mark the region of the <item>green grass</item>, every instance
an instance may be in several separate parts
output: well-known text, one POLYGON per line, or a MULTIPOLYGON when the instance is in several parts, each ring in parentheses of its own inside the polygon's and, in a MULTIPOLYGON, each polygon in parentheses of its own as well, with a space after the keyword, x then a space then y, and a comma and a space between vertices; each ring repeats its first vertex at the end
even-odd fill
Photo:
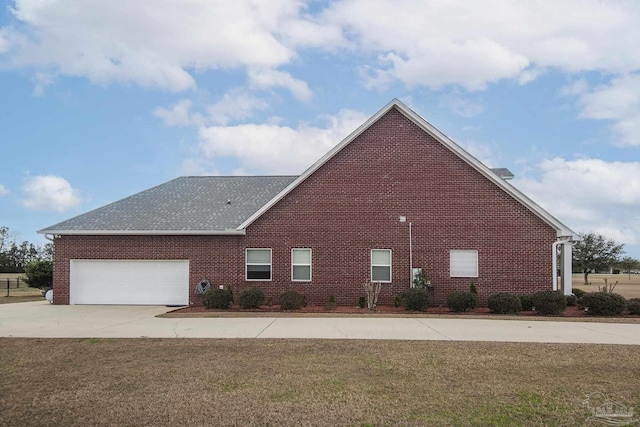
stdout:
POLYGON ((599 391, 626 405, 640 409, 640 384, 633 375, 640 370, 640 350, 632 346, 446 342, 308 340, 108 339, 6 339, 0 340, 0 426, 199 425, 233 426, 296 425, 333 426, 581 426, 590 414, 581 404, 586 394, 599 391))

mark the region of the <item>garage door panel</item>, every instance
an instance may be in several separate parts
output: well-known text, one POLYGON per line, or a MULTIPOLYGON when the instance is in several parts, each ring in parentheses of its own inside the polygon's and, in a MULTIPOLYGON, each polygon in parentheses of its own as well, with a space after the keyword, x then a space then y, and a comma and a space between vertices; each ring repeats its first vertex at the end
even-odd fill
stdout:
POLYGON ((70 275, 70 304, 120 304, 143 305, 188 305, 189 262, 185 260, 176 261, 172 260, 72 260, 70 275))

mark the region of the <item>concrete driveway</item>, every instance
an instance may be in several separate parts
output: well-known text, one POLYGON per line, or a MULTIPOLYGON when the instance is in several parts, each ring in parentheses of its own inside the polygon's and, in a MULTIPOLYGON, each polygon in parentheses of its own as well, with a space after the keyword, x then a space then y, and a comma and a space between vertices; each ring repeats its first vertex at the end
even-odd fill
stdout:
POLYGON ((294 338, 339 339, 371 339, 526 342, 619 344, 640 345, 640 324, 514 320, 461 319, 409 317, 387 318, 362 318, 327 317, 305 318, 296 317, 214 318, 158 318, 154 316, 167 312, 169 308, 154 306, 56 306, 43 301, 0 305, 0 337, 78 338, 83 337, 115 338, 294 338))

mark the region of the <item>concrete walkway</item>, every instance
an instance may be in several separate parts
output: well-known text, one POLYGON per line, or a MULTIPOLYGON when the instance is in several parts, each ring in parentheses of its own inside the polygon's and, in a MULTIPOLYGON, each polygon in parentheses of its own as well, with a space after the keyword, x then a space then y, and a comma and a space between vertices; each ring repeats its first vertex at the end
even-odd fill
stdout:
POLYGON ((167 312, 169 308, 154 306, 53 306, 44 301, 0 305, 0 337, 79 338, 89 337, 106 338, 286 338, 341 339, 441 340, 450 341, 482 341, 615 344, 640 345, 640 324, 515 320, 463 319, 439 318, 403 317, 394 318, 328 317, 302 318, 298 317, 180 318, 158 318, 154 316, 167 312))

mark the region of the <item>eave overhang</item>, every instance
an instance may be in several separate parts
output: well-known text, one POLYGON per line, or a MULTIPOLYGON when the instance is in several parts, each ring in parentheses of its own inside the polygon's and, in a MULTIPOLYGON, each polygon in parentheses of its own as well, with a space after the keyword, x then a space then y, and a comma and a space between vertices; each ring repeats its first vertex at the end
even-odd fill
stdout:
POLYGON ((556 230, 557 237, 575 241, 579 239, 578 234, 573 231, 552 215, 516 188, 498 176, 489 168, 420 116, 397 99, 394 99, 350 134, 290 184, 257 211, 238 226, 236 230, 243 231, 273 206, 281 200, 317 170, 393 108, 395 108, 402 114, 476 170, 556 230))

